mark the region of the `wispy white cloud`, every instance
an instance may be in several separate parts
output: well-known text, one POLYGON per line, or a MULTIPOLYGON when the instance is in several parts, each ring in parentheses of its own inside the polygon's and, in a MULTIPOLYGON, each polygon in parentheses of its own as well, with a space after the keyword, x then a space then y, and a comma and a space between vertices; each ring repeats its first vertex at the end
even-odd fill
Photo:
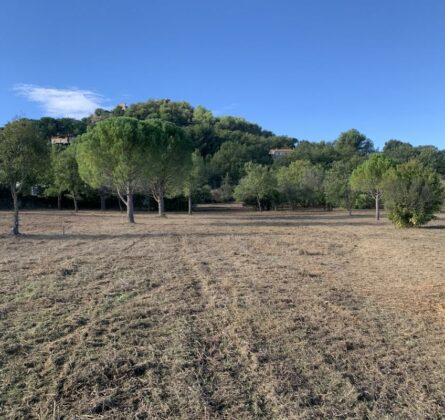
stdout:
POLYGON ((28 100, 40 104, 48 116, 55 117, 69 117, 79 119, 89 115, 97 108, 104 108, 105 97, 91 91, 74 88, 70 89, 61 89, 44 87, 28 84, 20 84, 13 87, 14 91, 28 100))

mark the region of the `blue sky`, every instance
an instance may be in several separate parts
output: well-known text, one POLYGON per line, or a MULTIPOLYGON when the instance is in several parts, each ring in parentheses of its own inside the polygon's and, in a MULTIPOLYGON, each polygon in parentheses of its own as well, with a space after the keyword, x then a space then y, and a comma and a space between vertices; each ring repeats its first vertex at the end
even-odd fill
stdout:
POLYGON ((445 147, 445 1, 439 0, 129 0, 4 0, 0 7, 0 125, 17 115, 30 117, 71 115, 79 117, 98 106, 109 107, 121 102, 131 103, 152 98, 168 98, 188 101, 193 105, 203 105, 219 115, 240 115, 277 133, 312 140, 334 140, 340 132, 353 127, 363 132, 380 147, 390 138, 445 147))

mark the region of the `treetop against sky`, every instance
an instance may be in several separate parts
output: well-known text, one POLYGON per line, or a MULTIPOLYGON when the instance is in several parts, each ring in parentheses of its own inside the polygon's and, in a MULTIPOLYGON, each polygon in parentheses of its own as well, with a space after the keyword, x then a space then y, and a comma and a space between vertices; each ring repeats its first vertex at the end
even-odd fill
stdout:
POLYGON ((179 0, 123 3, 116 0, 88 0, 66 1, 46 0, 41 2, 8 1, 2 3, 0 17, 0 57, 0 126, 17 115, 37 118, 44 115, 82 118, 100 107, 113 107, 120 102, 133 103, 152 98, 169 98, 206 106, 216 115, 239 115, 277 133, 313 140, 333 140, 344 129, 356 127, 367 134, 379 148, 390 138, 397 138, 415 144, 431 144, 445 148, 445 85, 443 81, 445 71, 445 3, 439 0, 415 1, 410 0, 376 1, 337 0, 294 1, 290 0, 265 1, 229 0, 220 3, 201 0, 185 2, 179 0))

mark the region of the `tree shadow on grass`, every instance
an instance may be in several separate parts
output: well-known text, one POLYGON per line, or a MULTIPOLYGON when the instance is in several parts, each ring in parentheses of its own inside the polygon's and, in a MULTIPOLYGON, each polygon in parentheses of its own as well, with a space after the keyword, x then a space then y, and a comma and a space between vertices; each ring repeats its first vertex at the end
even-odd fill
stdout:
POLYGON ((373 226, 377 227, 382 226, 386 226, 389 224, 384 221, 377 222, 373 221, 362 221, 358 222, 342 220, 332 221, 326 221, 294 220, 295 221, 287 220, 273 222, 266 219, 261 220, 248 221, 244 220, 239 223, 233 223, 221 221, 222 222, 212 222, 205 225, 210 226, 239 228, 241 227, 245 228, 254 227, 286 227, 291 228, 312 226, 321 227, 344 227, 349 226, 354 227, 373 226))
POLYGON ((445 229, 445 225, 428 225, 426 226, 422 226, 421 229, 434 230, 443 230, 445 229))
POLYGON ((185 233, 181 234, 175 233, 133 233, 111 234, 90 234, 68 233, 64 235, 60 233, 36 234, 22 234, 18 237, 14 237, 10 235, 3 237, 24 241, 28 240, 35 241, 56 240, 60 241, 73 240, 92 240, 96 241, 111 240, 140 239, 139 240, 158 238, 170 238, 193 237, 243 237, 264 236, 264 233, 248 233, 226 232, 210 232, 208 233, 185 233))
POLYGON ((347 220, 368 219, 372 219, 374 215, 368 214, 355 214, 349 215, 344 213, 324 212, 297 213, 293 214, 285 213, 284 214, 274 213, 272 214, 265 212, 254 215, 247 215, 238 219, 243 220, 261 220, 268 219, 272 220, 277 219, 300 220, 347 220))

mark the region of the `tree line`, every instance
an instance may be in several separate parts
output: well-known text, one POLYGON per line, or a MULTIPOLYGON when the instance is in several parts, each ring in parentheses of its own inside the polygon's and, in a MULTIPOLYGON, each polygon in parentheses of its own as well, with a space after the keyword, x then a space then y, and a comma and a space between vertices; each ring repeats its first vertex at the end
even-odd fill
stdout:
POLYGON ((312 207, 344 207, 351 213, 353 208, 369 207, 374 202, 378 219, 382 200, 390 218, 397 226, 417 226, 428 222, 441 207, 443 199, 442 179, 445 174, 445 152, 433 146, 413 147, 408 143, 397 140, 388 140, 381 153, 376 150, 371 140, 355 129, 344 132, 333 142, 313 142, 277 135, 239 117, 216 117, 204 107, 192 107, 189 103, 164 100, 151 100, 126 107, 118 106, 111 111, 99 109, 91 116, 82 120, 45 118, 39 120, 15 119, 0 129, 0 183, 9 189, 14 209, 13 234, 19 234, 19 197, 29 194, 31 187, 39 196, 57 196, 59 205, 62 196, 69 196, 77 212, 79 200, 89 195, 98 196, 103 210, 107 197, 114 195, 126 209, 129 223, 134 223, 134 197, 138 194, 150 196, 156 201, 161 217, 165 214, 164 201, 166 197, 186 197, 190 214, 195 200, 230 200, 234 198, 258 209, 312 207), (50 138, 57 135, 74 137, 69 146, 51 145, 50 138), (268 153, 273 148, 293 149, 291 153, 275 159, 268 153))
POLYGON ((287 206, 293 209, 300 207, 322 207, 329 209, 336 207, 344 207, 351 215, 353 209, 375 206, 376 219, 380 220, 380 210, 383 204, 391 221, 398 227, 413 227, 422 225, 433 219, 435 214, 441 210, 444 198, 445 152, 433 146, 424 146, 414 147, 408 143, 396 140, 389 140, 380 153, 375 149, 371 140, 355 129, 344 132, 333 142, 314 142, 304 141, 298 142, 292 153, 275 161, 272 165, 263 165, 248 163, 245 167, 246 173, 235 188, 234 195, 237 200, 256 205, 258 210, 287 206))
POLYGON ((444 198, 443 183, 438 173, 428 166, 417 160, 410 160, 406 163, 396 164, 383 154, 374 154, 354 168, 354 161, 344 162, 340 161, 333 164, 331 169, 324 171, 321 167, 304 160, 296 160, 275 170, 274 167, 251 163, 246 164, 246 174, 235 188, 234 193, 235 198, 247 204, 255 204, 261 212, 265 207, 277 209, 284 204, 294 209, 298 207, 312 207, 323 206, 327 209, 337 206, 346 208, 351 216, 353 208, 362 208, 370 198, 375 204, 376 220, 380 220, 380 211, 382 199, 389 218, 397 227, 410 227, 421 226, 434 218, 435 213, 441 210, 444 198))

